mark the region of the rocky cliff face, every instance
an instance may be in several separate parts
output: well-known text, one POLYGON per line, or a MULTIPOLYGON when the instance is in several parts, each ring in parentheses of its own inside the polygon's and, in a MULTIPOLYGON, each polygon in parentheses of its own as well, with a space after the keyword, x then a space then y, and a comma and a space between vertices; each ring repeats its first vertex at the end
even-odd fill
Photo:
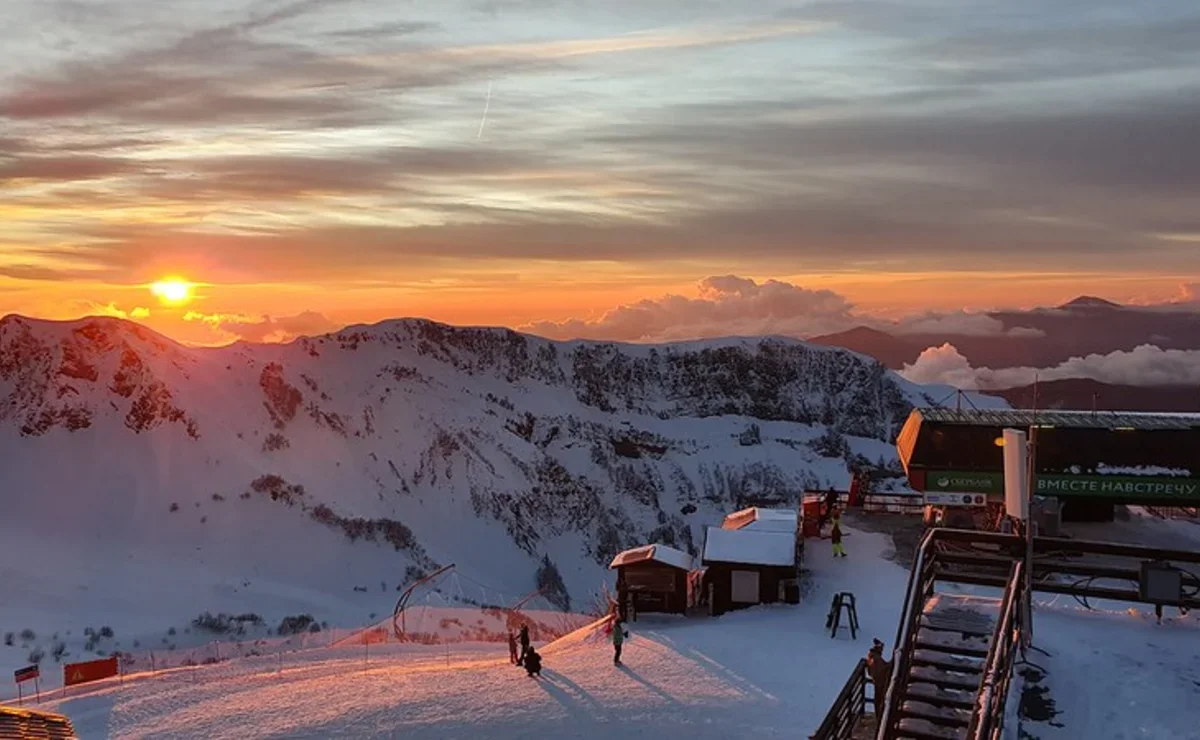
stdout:
MULTIPOLYGON (((60 324, 9 316, 0 323, 0 482, 11 510, 25 517, 48 516, 68 488, 80 527, 145 532, 174 517, 171 505, 201 509, 271 504, 255 536, 315 527, 405 558, 411 575, 451 559, 484 577, 529 579, 548 556, 558 563, 570 590, 596 586, 606 560, 622 548, 656 540, 691 550, 701 543, 704 527, 747 500, 789 502, 804 488, 845 484, 848 464, 895 470, 892 441, 912 404, 927 401, 924 391, 858 354, 781 339, 739 339, 652 346, 550 341, 499 329, 457 328, 419 320, 392 321, 281 345, 240 344, 218 349, 185 348, 134 323, 98 318, 60 324)), ((226 525, 214 520, 227 550, 245 535, 248 509, 226 525)))

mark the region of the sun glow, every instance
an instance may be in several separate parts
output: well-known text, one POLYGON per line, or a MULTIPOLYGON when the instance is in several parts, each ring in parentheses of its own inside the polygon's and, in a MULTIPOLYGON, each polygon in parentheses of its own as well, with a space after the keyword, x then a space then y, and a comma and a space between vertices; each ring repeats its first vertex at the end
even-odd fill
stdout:
POLYGON ((193 284, 181 278, 169 277, 151 284, 150 290, 164 305, 181 305, 189 302, 192 297, 193 284))

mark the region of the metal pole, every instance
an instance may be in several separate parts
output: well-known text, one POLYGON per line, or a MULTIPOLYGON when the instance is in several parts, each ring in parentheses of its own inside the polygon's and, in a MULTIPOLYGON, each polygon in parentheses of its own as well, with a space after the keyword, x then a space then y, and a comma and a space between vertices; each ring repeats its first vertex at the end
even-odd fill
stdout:
POLYGON ((1027 518, 1025 523, 1026 535, 1026 549, 1024 569, 1024 585, 1025 595, 1024 614, 1023 647, 1028 649, 1032 643, 1033 620, 1032 616, 1034 541, 1034 493, 1036 489, 1036 449, 1038 428, 1035 424, 1030 429, 1028 444, 1028 468, 1027 472, 1028 504, 1027 518))

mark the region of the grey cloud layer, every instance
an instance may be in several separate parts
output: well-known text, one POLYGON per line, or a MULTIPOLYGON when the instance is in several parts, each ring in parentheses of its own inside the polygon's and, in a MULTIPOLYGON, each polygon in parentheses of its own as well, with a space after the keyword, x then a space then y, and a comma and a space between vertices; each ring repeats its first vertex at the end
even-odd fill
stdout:
MULTIPOLYGON (((170 203, 218 213, 244 203, 289 217, 272 227, 221 233, 178 225, 150 233, 141 224, 60 224, 73 243, 42 247, 40 254, 118 279, 131 279, 142 257, 200 248, 234 269, 252 271, 290 254, 274 273, 282 277, 309 275, 341 257, 376 266, 412 259, 476 258, 753 260, 800 269, 883 262, 893 269, 1010 267, 1013 256, 1037 267, 1200 272, 1196 253, 1160 236, 1200 233, 1200 44, 1200 8, 1183 0, 1151 2, 1134 10, 1116 0, 990 3, 943 0, 763 3, 752 16, 733 13, 727 4, 496 0, 448 4, 427 18, 382 0, 229 1, 199 31, 173 27, 160 16, 132 42, 61 61, 49 55, 43 69, 0 80, 0 185, 40 180, 63 190, 25 194, 16 202, 43 206, 52 202, 170 203), (596 38, 617 39, 641 11, 661 48, 631 64, 597 51, 596 38), (249 137, 265 140, 263 153, 163 155, 161 147, 249 137), (821 31, 743 43, 729 40, 772 21, 824 23, 821 31), (335 211, 357 197, 353 215, 370 212, 376 224, 347 226, 347 219, 294 221, 296 211, 335 211), (474 140, 487 80, 498 81, 487 137, 474 140), (483 20, 495 31, 492 42, 456 41, 483 20), (752 71, 735 63, 747 53, 760 64, 752 71)), ((155 6, 126 1, 109 21, 88 20, 86 5, 61 4, 63 24, 96 23, 114 35, 155 6)), ((50 279, 70 273, 17 266, 17 273, 50 279)))

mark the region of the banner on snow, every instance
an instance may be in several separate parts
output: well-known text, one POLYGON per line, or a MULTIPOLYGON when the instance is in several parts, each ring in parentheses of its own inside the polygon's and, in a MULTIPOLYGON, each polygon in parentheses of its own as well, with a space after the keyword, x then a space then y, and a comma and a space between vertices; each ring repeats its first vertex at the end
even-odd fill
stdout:
POLYGON ((114 656, 110 658, 64 665, 64 686, 71 686, 95 681, 118 675, 119 669, 118 658, 114 656))

